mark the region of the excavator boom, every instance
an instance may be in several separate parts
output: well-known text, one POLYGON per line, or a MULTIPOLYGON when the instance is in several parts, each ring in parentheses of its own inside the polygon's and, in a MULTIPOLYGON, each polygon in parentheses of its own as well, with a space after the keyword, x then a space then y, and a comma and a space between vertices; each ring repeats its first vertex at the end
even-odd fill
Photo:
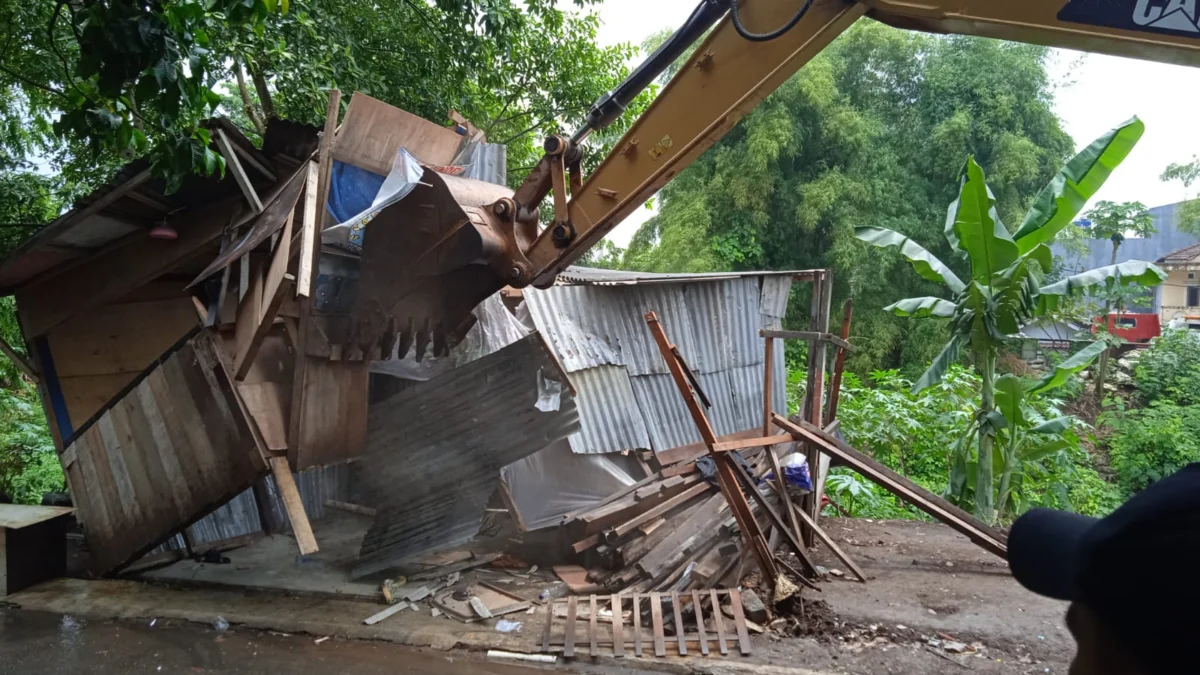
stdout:
MULTIPOLYGON (((975 35, 1190 65, 1200 64, 1200 13, 1192 0, 702 0, 685 25, 621 85, 594 105, 586 125, 569 138, 557 136, 546 139, 546 154, 513 196, 480 210, 492 222, 475 224, 482 233, 490 227, 502 245, 487 259, 474 262, 498 273, 473 273, 470 284, 447 284, 444 293, 468 293, 475 302, 507 285, 544 287, 713 144, 764 99, 862 16, 898 27, 937 33, 975 35), (708 31, 706 36, 646 111, 588 177, 580 169, 587 136, 618 118, 628 103, 708 31), (543 201, 553 194, 553 221, 542 226, 536 219, 543 201)), ((426 281, 421 298, 422 312, 437 304, 435 285, 426 281)), ((472 303, 444 297, 446 310, 459 315, 472 303)), ((445 325, 462 326, 465 316, 446 317, 445 325)), ((399 301, 392 315, 404 317, 404 300, 399 301)))

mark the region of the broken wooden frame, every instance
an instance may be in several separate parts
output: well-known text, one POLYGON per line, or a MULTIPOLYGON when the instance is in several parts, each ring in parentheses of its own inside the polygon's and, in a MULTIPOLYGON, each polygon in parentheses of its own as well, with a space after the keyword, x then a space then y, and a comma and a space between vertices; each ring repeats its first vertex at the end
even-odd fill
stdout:
POLYGON ((710 655, 710 642, 720 656, 726 656, 734 646, 744 657, 753 653, 739 589, 710 589, 705 590, 578 596, 549 600, 545 606, 541 649, 542 653, 561 652, 564 658, 575 658, 577 649, 586 648, 588 657, 611 656, 624 659, 629 653, 639 658, 651 651, 655 657, 687 656, 691 645, 695 645, 701 655, 710 655), (727 631, 723 609, 723 600, 732 616, 732 625, 727 631), (650 636, 643 631, 643 607, 649 615, 650 636), (566 609, 559 632, 558 611, 564 604, 566 609), (675 634, 667 635, 667 620, 672 622, 675 634), (578 635, 581 622, 585 627, 583 639, 578 635), (626 632, 626 610, 632 630, 626 632), (586 620, 580 616, 580 609, 586 610, 586 620), (706 624, 710 617, 712 624, 711 634, 706 624))

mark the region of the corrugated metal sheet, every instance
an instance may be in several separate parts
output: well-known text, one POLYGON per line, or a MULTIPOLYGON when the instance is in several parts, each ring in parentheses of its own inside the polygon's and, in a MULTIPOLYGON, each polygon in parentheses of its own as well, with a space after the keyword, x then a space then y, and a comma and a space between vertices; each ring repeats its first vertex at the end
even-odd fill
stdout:
POLYGON ((557 284, 562 285, 580 284, 585 285, 625 285, 690 282, 708 280, 716 280, 746 277, 793 276, 799 274, 811 273, 816 270, 802 270, 699 273, 658 273, 603 269, 571 266, 557 276, 557 284))
POLYGON ((573 399, 564 391, 557 411, 536 410, 539 378, 552 378, 559 373, 538 335, 531 335, 497 352, 467 364, 451 372, 398 393, 371 407, 366 451, 361 461, 367 503, 379 511, 363 542, 358 563, 352 574, 355 578, 387 569, 423 553, 461 544, 477 533, 488 498, 494 489, 500 469, 580 430, 579 416, 573 399))
POLYGON ((644 418, 654 451, 661 452, 667 449, 698 442, 702 440, 673 380, 669 374, 652 374, 632 377, 631 380, 639 408, 644 418))
MULTIPOLYGON (((189 527, 188 531, 194 548, 201 548, 203 544, 262 531, 262 526, 252 489, 247 489, 230 501, 189 527)), ((355 502, 351 492, 350 477, 352 466, 346 463, 328 466, 316 467, 294 474, 306 513, 311 522, 325 517, 325 500, 355 502)), ((265 478, 277 522, 289 523, 273 477, 268 474, 265 478)), ((182 550, 186 548, 182 536, 176 535, 150 553, 156 553, 168 550, 182 550)))
MULTIPOLYGON (((573 282, 541 291, 528 289, 524 296, 535 326, 545 337, 574 382, 582 411, 583 437, 596 439, 571 444, 575 453, 627 449, 622 443, 598 440, 632 432, 630 405, 635 403, 651 446, 657 453, 701 440, 643 318, 646 312, 655 311, 712 402, 709 418, 719 436, 762 425, 763 340, 758 333, 762 327, 778 327, 786 310, 792 273, 709 275, 651 275, 590 270, 575 276, 573 282), (599 374, 612 377, 622 365, 631 385, 633 402, 599 374), (670 278, 671 283, 647 283, 643 280, 670 278), (574 377, 581 371, 595 369, 587 378, 574 377), (592 402, 604 399, 604 407, 592 402)), ((786 375, 782 345, 776 350, 773 400, 780 413, 786 410, 786 375)))
POLYGON ((585 454, 609 453, 635 449, 647 449, 651 447, 648 433, 637 404, 628 373, 624 367, 605 365, 573 372, 568 376, 577 392, 576 404, 579 410, 581 431, 569 437, 570 448, 574 453, 585 454))
POLYGON ((558 442, 503 468, 501 472, 501 479, 517 512, 519 526, 526 532, 559 525, 568 514, 586 511, 611 495, 636 482, 645 474, 632 457, 620 455, 581 455, 574 453, 566 442, 558 442))
POLYGON ((462 176, 501 185, 507 185, 507 161, 506 146, 501 144, 479 143, 468 142, 464 148, 454 160, 454 164, 466 167, 462 176))

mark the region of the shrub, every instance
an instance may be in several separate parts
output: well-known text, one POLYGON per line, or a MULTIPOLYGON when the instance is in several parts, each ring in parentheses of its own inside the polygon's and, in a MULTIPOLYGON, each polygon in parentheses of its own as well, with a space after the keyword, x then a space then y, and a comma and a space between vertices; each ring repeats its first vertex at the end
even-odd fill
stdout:
POLYGON ((1200 406, 1182 406, 1170 401, 1159 399, 1145 409, 1126 411, 1119 408, 1105 413, 1104 420, 1115 432, 1108 438, 1111 465, 1118 477, 1118 482, 1126 496, 1132 495, 1160 479, 1170 475, 1192 462, 1200 461, 1200 406))
POLYGON ((1134 382, 1143 401, 1149 403, 1161 400, 1167 400, 1182 405, 1200 405, 1200 335, 1187 330, 1168 330, 1152 341, 1151 346, 1143 352, 1135 367, 1134 382))

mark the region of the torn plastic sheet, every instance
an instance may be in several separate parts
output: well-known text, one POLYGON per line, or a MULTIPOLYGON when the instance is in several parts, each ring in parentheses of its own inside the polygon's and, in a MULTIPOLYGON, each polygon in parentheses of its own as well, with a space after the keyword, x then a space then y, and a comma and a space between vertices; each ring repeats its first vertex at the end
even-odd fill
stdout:
POLYGON ((331 184, 331 196, 327 205, 335 218, 344 218, 339 224, 322 231, 322 243, 358 254, 362 252, 363 230, 384 208, 405 198, 419 183, 424 170, 419 161, 404 148, 399 147, 391 171, 381 182, 371 202, 363 209, 362 204, 379 177, 375 174, 341 162, 335 162, 331 184), (354 208, 362 208, 357 213, 354 208))
POLYGON ((633 458, 618 454, 602 455, 584 455, 572 453, 568 441, 562 440, 501 469, 501 480, 517 513, 518 521, 523 530, 530 531, 558 525, 566 515, 584 510, 637 481, 643 472, 633 458))
POLYGON ((560 407, 562 388, 562 383, 555 379, 546 377, 543 371, 539 369, 537 374, 538 392, 539 396, 535 406, 539 411, 546 412, 550 412, 557 411, 560 407))
MULTIPOLYGON (((413 349, 404 355, 398 354, 398 339, 388 359, 372 361, 369 367, 371 372, 386 374, 405 379, 424 381, 504 348, 533 332, 517 319, 505 306, 499 294, 494 294, 483 301, 472 311, 477 320, 465 337, 447 356, 435 357, 427 354, 419 363, 415 358, 413 349)), ((542 390, 542 377, 539 371, 539 403, 542 390)))

